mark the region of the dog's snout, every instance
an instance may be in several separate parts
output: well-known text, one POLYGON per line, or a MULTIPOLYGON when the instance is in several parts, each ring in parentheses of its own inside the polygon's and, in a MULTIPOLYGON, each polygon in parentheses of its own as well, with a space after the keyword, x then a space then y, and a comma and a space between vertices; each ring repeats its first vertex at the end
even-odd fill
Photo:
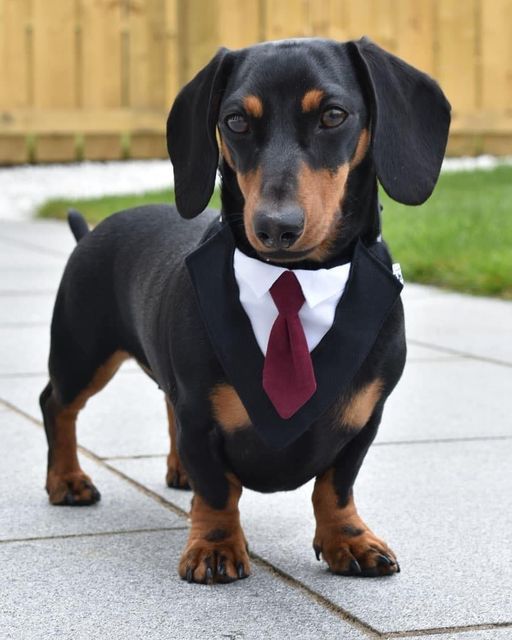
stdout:
POLYGON ((301 236, 304 228, 304 214, 301 208, 295 207, 291 207, 277 212, 259 211, 255 213, 253 225, 256 236, 265 247, 276 250, 283 249, 287 249, 293 245, 301 236))

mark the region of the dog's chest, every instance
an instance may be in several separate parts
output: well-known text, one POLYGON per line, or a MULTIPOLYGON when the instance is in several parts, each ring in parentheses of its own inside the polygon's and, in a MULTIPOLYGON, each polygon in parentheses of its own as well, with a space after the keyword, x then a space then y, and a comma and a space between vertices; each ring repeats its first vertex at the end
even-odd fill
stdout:
POLYGON ((246 487, 263 492, 294 489, 300 486, 329 466, 344 447, 367 422, 371 416, 382 391, 381 380, 375 379, 348 397, 341 397, 294 442, 279 450, 267 446, 253 425, 235 389, 229 385, 219 385, 211 398, 212 408, 218 428, 222 435, 224 454, 231 468, 246 487))

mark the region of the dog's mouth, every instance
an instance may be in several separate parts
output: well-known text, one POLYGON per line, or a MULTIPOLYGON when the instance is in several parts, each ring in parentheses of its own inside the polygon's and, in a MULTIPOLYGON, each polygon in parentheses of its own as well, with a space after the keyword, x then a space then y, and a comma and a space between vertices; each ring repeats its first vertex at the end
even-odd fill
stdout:
POLYGON ((313 248, 308 248, 308 249, 297 251, 283 249, 275 251, 258 251, 259 257, 267 262, 277 262, 281 263, 286 262, 295 262, 303 260, 315 249, 313 248))

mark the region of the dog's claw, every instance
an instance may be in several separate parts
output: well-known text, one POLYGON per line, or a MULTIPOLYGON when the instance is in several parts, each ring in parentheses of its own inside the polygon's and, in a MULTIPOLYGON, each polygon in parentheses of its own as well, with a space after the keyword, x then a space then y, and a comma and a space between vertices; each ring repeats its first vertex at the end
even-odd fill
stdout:
POLYGON ((237 574, 239 579, 243 579, 243 578, 247 577, 245 573, 243 563, 239 562, 237 565, 237 574))
POLYGON ((193 581, 193 571, 191 567, 188 567, 186 573, 186 578, 187 582, 192 583, 193 581))
POLYGON ((92 500, 93 502, 97 502, 101 500, 101 495, 94 485, 87 483, 87 488, 89 488, 91 492, 92 496, 92 500))
POLYGON ((209 565, 206 570, 206 581, 207 583, 211 583, 213 580, 213 571, 211 567, 209 565))
POLYGON ((393 566, 395 563, 388 557, 382 554, 377 557, 377 565, 380 566, 393 566))
POLYGON ((354 558, 353 558, 350 563, 349 570, 352 575, 358 575, 362 573, 362 570, 360 565, 358 561, 354 558))
POLYGON ((320 561, 321 557, 321 548, 317 545, 313 545, 314 550, 317 561, 320 561))
POLYGON ((225 561, 223 557, 221 557, 218 562, 217 568, 217 572, 219 576, 224 577, 226 576, 226 572, 225 561))
POLYGON ((73 506, 75 502, 73 495, 71 491, 67 491, 67 492, 64 498, 64 504, 68 506, 73 506))

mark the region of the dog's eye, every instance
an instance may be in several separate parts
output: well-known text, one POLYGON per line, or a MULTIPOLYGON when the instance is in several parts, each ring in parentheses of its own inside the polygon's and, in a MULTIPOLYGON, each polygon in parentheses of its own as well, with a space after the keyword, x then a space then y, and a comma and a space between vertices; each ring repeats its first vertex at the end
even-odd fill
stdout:
POLYGON ((228 128, 232 131, 236 133, 245 133, 249 130, 249 125, 246 119, 243 115, 239 114, 231 114, 226 117, 225 122, 228 128))
POLYGON ((322 126, 328 128, 332 128, 336 127, 340 125, 344 122, 348 115, 348 113, 342 109, 337 107, 330 107, 325 110, 322 114, 320 120, 322 126))

